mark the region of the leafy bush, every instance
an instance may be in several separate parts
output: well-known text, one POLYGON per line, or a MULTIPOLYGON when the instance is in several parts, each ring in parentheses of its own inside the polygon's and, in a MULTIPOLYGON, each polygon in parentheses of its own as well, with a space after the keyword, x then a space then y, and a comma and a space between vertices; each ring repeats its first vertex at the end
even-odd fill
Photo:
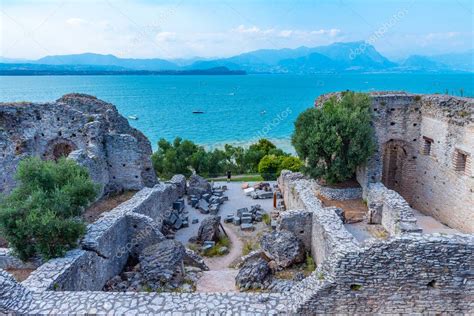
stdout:
POLYGON ((292 142, 300 158, 305 161, 304 172, 314 178, 322 178, 331 184, 343 181, 350 178, 354 175, 357 166, 364 164, 373 152, 374 148, 370 111, 370 98, 365 94, 346 92, 340 101, 333 98, 329 99, 321 108, 311 108, 300 114, 295 123, 295 130, 292 138, 292 142))
POLYGON ((19 257, 23 260, 39 255, 45 259, 60 256, 76 245, 77 239, 85 233, 85 225, 79 217, 84 212, 84 207, 94 200, 97 194, 99 187, 92 182, 86 169, 78 165, 74 161, 62 158, 57 161, 43 161, 37 158, 28 158, 20 162, 16 175, 19 185, 5 198, 0 203, 0 230, 2 235, 9 243, 19 257))
POLYGON ((265 155, 260 161, 258 167, 258 171, 261 175, 264 180, 274 180, 277 178, 280 166, 281 161, 281 157, 273 155, 265 155))
POLYGON ((298 157, 287 156, 265 155, 260 161, 258 167, 258 171, 264 180, 275 180, 280 175, 281 171, 285 169, 293 171, 300 171, 303 165, 302 161, 298 157))
POLYGON ((300 172, 303 166, 303 162, 297 157, 291 156, 286 156, 288 157, 283 157, 281 161, 279 170, 289 170, 295 172, 300 172))

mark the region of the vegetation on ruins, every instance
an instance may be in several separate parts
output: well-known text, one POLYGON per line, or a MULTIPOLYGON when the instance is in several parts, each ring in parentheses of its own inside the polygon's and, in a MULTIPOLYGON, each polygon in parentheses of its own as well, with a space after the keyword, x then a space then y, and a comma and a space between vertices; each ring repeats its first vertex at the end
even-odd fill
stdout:
POLYGON ((38 255, 45 259, 61 256, 76 245, 77 241, 85 232, 85 225, 81 217, 85 207, 94 200, 98 192, 98 185, 94 184, 90 178, 87 169, 78 165, 74 161, 62 158, 57 161, 43 161, 38 158, 25 158, 18 166, 16 177, 19 184, 11 193, 0 201, 0 232, 21 259, 26 260, 38 255))
POLYGON ((341 182, 353 177, 357 166, 364 164, 373 152, 374 148, 372 133, 369 95, 351 92, 345 92, 340 100, 332 98, 327 101, 319 108, 311 108, 300 114, 295 123, 295 130, 292 136, 292 143, 301 159, 305 161, 303 172, 311 177, 324 180, 330 184, 341 182))
POLYGON ((191 175, 193 171, 205 177, 215 177, 220 175, 224 175, 227 171, 231 171, 233 175, 253 173, 259 172, 265 180, 275 179, 283 166, 290 168, 294 171, 298 171, 302 164, 297 157, 292 157, 287 153, 276 147, 273 143, 266 139, 261 139, 247 148, 226 144, 223 149, 217 149, 206 151, 204 147, 200 146, 189 140, 184 140, 178 137, 171 143, 162 138, 158 143, 158 149, 152 156, 152 162, 155 170, 158 176, 164 179, 169 179, 175 174, 183 174, 187 177, 191 175), (278 161, 278 165, 275 171, 268 170, 266 162, 261 169, 259 164, 265 157, 265 161, 269 161, 274 158, 278 161), (267 175, 271 172, 271 178, 267 175))
POLYGON ((297 157, 289 156, 285 156, 265 155, 260 161, 258 166, 258 170, 264 180, 275 180, 280 174, 282 170, 289 170, 295 172, 300 171, 303 166, 303 162, 297 157))

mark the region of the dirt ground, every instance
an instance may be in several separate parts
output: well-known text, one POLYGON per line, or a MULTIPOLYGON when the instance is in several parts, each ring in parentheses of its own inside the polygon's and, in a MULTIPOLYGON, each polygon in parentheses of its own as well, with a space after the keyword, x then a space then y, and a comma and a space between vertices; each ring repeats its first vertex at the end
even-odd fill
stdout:
POLYGON ((13 275, 14 278, 19 282, 21 282, 27 279, 28 277, 35 269, 6 269, 7 272, 13 275))
POLYGON ((333 206, 340 208, 344 210, 344 214, 347 222, 350 223, 357 222, 363 220, 368 210, 366 203, 361 199, 357 199, 347 200, 343 201, 329 200, 319 195, 318 197, 322 202, 325 207, 333 206))
POLYGON ((84 214, 84 218, 87 223, 92 223, 98 219, 102 213, 109 211, 126 201, 133 197, 136 191, 125 191, 123 193, 109 197, 101 199, 93 204, 86 210, 84 214))

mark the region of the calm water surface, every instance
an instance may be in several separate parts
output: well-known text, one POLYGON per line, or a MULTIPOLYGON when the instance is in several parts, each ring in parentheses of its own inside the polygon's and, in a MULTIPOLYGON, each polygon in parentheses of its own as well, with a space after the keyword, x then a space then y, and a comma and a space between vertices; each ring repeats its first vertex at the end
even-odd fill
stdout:
POLYGON ((314 105, 314 99, 322 93, 349 89, 364 92, 375 90, 404 90, 415 93, 448 93, 457 95, 474 96, 474 74, 346 74, 342 75, 261 75, 231 76, 50 76, 0 77, 0 102, 21 101, 43 102, 52 101, 67 93, 76 92, 92 94, 108 102, 113 103, 124 116, 136 115, 139 119, 130 121, 131 125, 141 130, 151 140, 154 149, 159 138, 171 139, 180 136, 211 147, 227 142, 244 144, 263 136, 272 139, 284 147, 288 148, 288 141, 293 129, 293 123, 299 113, 314 105), (204 111, 204 114, 192 114, 196 110, 204 111))

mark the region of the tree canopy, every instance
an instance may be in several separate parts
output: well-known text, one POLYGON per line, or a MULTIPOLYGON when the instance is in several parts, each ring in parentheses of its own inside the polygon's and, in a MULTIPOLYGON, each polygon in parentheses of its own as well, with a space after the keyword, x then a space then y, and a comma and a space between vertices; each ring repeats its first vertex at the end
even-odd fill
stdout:
POLYGON ((366 94, 350 92, 345 92, 340 100, 334 97, 325 102, 320 108, 310 108, 299 115, 295 123, 295 130, 292 136, 292 143, 299 157, 305 161, 304 172, 314 178, 322 178, 330 184, 340 182, 353 177, 357 166, 364 164, 371 155, 374 149, 373 134, 371 125, 370 104, 370 97, 366 94))
POLYGON ((225 144, 224 149, 215 149, 207 151, 204 147, 197 145, 191 141, 177 138, 171 143, 162 138, 158 143, 158 150, 152 156, 153 165, 157 175, 167 180, 175 174, 183 174, 189 177, 193 171, 203 176, 212 177, 222 175, 229 171, 235 174, 255 173, 259 171, 259 164, 263 157, 270 155, 286 157, 290 155, 278 148, 270 141, 266 139, 261 139, 247 148, 225 144))

